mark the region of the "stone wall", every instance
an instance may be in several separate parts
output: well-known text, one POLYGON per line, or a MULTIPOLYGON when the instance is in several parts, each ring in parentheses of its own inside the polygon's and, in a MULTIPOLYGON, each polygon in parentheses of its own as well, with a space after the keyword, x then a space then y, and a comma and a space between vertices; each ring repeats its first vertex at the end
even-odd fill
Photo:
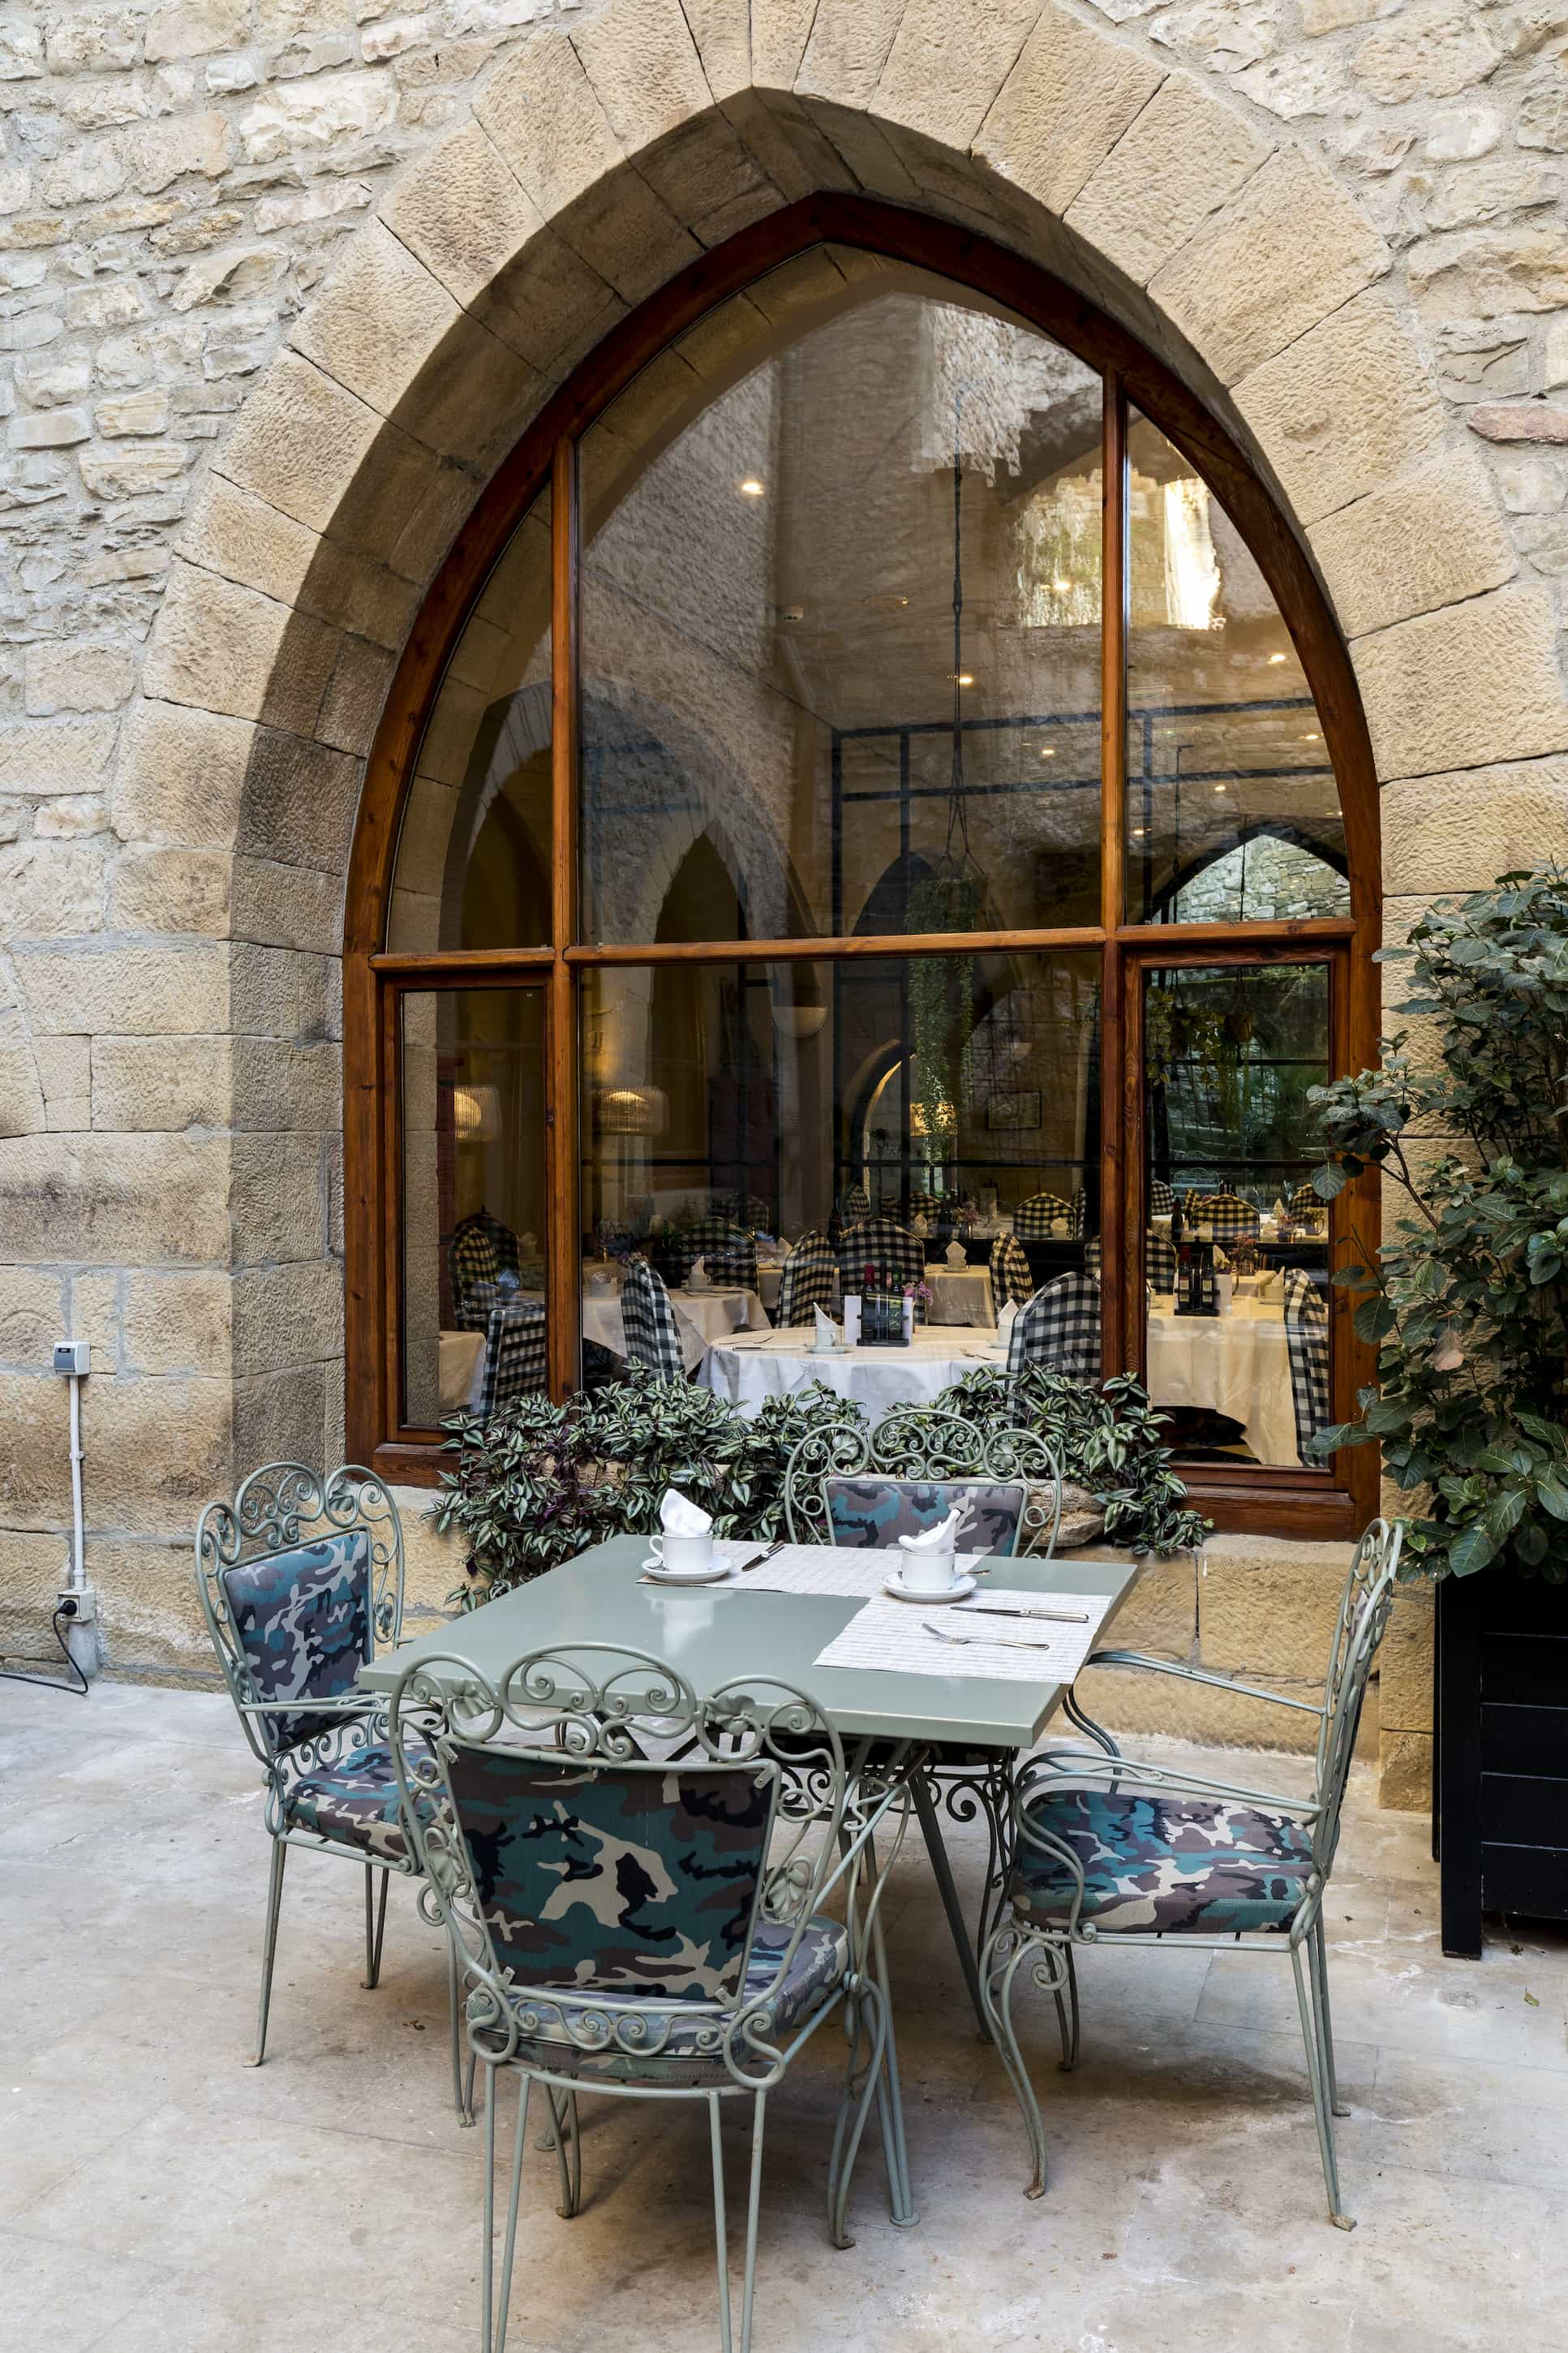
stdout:
MULTIPOLYGON (((1538 0, 615 0, 549 9, 526 1, 199 0, 0 4, 0 1592, 27 1615, 53 1590, 68 1516, 64 1405, 44 1352, 68 1327, 96 1347, 86 1402, 90 1570, 103 1592, 110 1659, 122 1672, 184 1672, 199 1658, 184 1547, 201 1498, 268 1453, 336 1458, 342 1445, 338 954, 344 871, 365 751, 425 583, 498 459, 561 375, 626 308, 734 228, 816 188, 864 189, 1015 243, 1128 319, 1247 442, 1308 539, 1352 646, 1382 777, 1392 927, 1426 898, 1562 847, 1568 833, 1568 720, 1559 667, 1557 586, 1568 554, 1568 9, 1538 0)), ((1389 1766, 1410 1788, 1425 1736, 1412 1668, 1389 1766)))

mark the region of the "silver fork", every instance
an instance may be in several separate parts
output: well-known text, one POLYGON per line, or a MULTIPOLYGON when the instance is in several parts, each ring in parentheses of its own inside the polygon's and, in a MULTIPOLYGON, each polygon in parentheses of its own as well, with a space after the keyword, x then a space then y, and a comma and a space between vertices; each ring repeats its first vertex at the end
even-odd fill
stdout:
POLYGON ((1046 1644, 1013 1635, 984 1633, 963 1634, 931 1620, 921 1622, 928 1632, 945 1641, 960 1645, 979 1643, 991 1646, 1010 1647, 1037 1651, 1046 1649, 1046 1644))

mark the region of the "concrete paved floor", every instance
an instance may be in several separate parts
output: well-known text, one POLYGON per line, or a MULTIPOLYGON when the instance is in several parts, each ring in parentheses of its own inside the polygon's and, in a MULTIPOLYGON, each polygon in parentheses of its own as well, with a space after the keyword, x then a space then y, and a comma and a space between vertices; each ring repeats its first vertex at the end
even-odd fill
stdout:
MULTIPOLYGON (((1085 2061, 1074 2078, 1055 2072, 1053 2026, 1037 1996, 1027 2028, 1052 2142, 1051 2193, 1026 2204, 1023 2132, 994 2054, 976 2039, 919 1849, 901 1862, 889 1921, 920 2228, 891 2228, 874 2154, 857 2174, 850 2253, 826 2246, 821 2206, 837 2076, 828 2047, 772 2102, 755 2353, 1447 2353, 1561 2341, 1568 2288, 1568 1939, 1495 1937, 1479 1966, 1441 1958, 1425 1823, 1379 1811, 1357 1793, 1329 1907, 1342 2083, 1352 2107, 1339 2141, 1353 2235, 1327 2226, 1287 1962, 1167 1949, 1097 1956, 1084 1971, 1085 2061)), ((257 1778, 226 1699, 103 1686, 85 1701, 4 1683, 0 1703, 0 2335, 21 2353, 474 2353, 478 2344, 479 2136, 458 2130, 447 2104, 443 1957, 405 1884, 394 1884, 382 1989, 360 1991, 362 1883, 356 1871, 305 1854, 290 1859, 268 2065, 247 2070, 267 1857, 257 1778)), ((717 2335, 703 2112, 598 2101, 585 2111, 585 2211, 569 2225, 552 2213, 552 2161, 538 2155, 524 2192, 513 2353, 715 2353, 717 2335)), ((1300 1762, 1247 1758, 1245 1773, 1299 1787, 1300 1762)), ((737 2110, 731 2196, 743 2179, 737 2110)))

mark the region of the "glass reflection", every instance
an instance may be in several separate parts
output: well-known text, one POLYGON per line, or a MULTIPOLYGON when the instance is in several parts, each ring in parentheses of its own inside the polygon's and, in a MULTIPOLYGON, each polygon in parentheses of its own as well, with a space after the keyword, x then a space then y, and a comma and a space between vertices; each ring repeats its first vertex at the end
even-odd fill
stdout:
POLYGON ((1132 921, 1247 921, 1342 913, 1350 906, 1343 830, 1336 786, 1312 695, 1278 607, 1236 527, 1182 453, 1136 412, 1129 419, 1128 910, 1132 921))
POLYGON ((1143 1001, 1146 1162, 1147 1380, 1152 1400, 1172 1418, 1171 1443, 1186 1458, 1321 1468, 1307 1441, 1330 1420, 1329 1214, 1311 1188, 1313 1120, 1307 1096, 1329 1073, 1330 976, 1325 964, 1271 964, 1152 972, 1145 976, 1143 1001))
POLYGON ((403 1312, 401 1324, 405 1425, 429 1430, 455 1412, 488 1415, 547 1387, 545 1339, 544 999, 538 988, 407 991, 401 999, 403 1312))
POLYGON ((627 1265, 646 1258, 668 1289, 685 1361, 708 1379, 706 1352, 742 1324, 813 1323, 813 1305, 832 1309, 869 1261, 933 1294, 918 1304, 927 1326, 987 1330, 995 1320, 990 1273, 997 1243, 1016 1237, 1025 1268, 1022 1297, 1054 1271, 1083 1268, 1099 1235, 1099 959, 1092 955, 988 955, 597 968, 585 972, 583 1161, 585 1377, 614 1379, 635 1346, 619 1303, 627 1265))
POLYGON ((725 939, 1031 925, 1098 918, 1100 379, 1030 328, 954 287, 899 265, 874 266, 850 278, 823 251, 790 266, 722 308, 622 396, 582 442, 582 935, 618 944, 666 937, 689 860, 703 842, 724 876, 700 936, 725 939))

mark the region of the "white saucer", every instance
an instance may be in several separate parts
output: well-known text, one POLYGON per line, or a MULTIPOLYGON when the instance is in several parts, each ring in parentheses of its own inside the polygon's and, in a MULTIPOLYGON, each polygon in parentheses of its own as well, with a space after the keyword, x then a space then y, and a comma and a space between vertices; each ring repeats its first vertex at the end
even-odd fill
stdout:
POLYGON ((940 1595, 912 1592, 902 1584, 900 1572, 894 1570, 884 1580, 884 1591, 892 1597, 904 1601, 931 1606, 945 1606, 964 1599, 977 1589, 977 1578, 972 1574, 962 1575, 948 1591, 940 1595))
POLYGON ((658 1556, 650 1556, 641 1563, 642 1572, 654 1581, 674 1587, 687 1586, 699 1587, 723 1580, 731 1574, 729 1559, 716 1559, 706 1570, 676 1572, 666 1569, 658 1556))
POLYGON ((825 1347, 813 1343, 806 1345, 804 1353, 815 1356, 828 1356, 851 1352, 847 1344, 836 1343, 825 1347))

